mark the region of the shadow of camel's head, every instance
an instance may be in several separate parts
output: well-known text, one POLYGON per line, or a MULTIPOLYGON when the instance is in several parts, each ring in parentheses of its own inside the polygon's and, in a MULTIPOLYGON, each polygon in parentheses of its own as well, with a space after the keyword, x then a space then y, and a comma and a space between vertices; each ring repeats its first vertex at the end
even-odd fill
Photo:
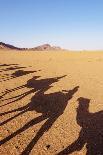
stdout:
POLYGON ((89 107, 90 99, 81 97, 77 99, 79 106, 80 109, 88 109, 89 107))

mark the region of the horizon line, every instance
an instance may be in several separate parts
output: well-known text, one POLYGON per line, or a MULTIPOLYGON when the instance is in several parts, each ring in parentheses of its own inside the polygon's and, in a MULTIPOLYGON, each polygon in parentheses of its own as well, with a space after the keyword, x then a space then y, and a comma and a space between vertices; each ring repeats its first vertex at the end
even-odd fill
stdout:
POLYGON ((27 46, 29 47, 24 47, 17 45, 15 45, 11 43, 5 43, 4 41, 0 41, 0 45, 2 43, 6 45, 10 45, 20 49, 30 49, 34 48, 45 45, 50 45, 52 47, 57 47, 61 48, 61 50, 75 51, 103 51, 103 49, 98 49, 100 48, 96 49, 71 49, 67 48, 57 45, 50 43, 42 43, 35 46, 35 44, 33 47, 27 46))

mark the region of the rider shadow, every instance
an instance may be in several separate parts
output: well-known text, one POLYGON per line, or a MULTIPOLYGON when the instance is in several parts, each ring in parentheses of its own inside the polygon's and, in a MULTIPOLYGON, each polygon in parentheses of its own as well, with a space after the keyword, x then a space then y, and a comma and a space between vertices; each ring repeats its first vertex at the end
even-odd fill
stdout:
MULTIPOLYGON (((32 140, 27 146, 23 152, 22 151, 22 155, 29 154, 33 148, 34 146, 45 132, 49 130, 54 123, 58 118, 61 114, 62 115, 67 105, 69 100, 72 99, 73 95, 78 91, 79 86, 76 87, 71 90, 67 91, 66 90, 49 94, 44 94, 45 91, 50 88, 50 84, 54 83, 52 78, 52 82, 47 80, 47 84, 45 88, 45 85, 44 85, 41 90, 40 88, 46 81, 39 85, 39 87, 37 83, 37 88, 40 90, 31 98, 31 102, 29 103, 25 106, 20 109, 15 109, 21 111, 20 114, 29 111, 35 111, 42 114, 39 117, 35 118, 34 118, 23 126, 23 127, 19 129, 7 137, 0 141, 0 145, 1 145, 7 142, 17 135, 22 133, 24 131, 38 123, 39 123, 44 120, 46 120, 44 124, 42 125, 40 129, 36 134, 36 135, 32 140)), ((60 76, 58 80, 58 78, 54 79, 54 81, 56 80, 57 82, 60 78, 60 76)))
MULTIPOLYGON (((38 72, 36 71, 28 71, 22 70, 18 70, 13 73, 11 74, 4 74, 4 76, 1 80, 0 82, 5 81, 6 81, 19 77, 30 74, 31 73, 38 72)), ((40 70, 39 69, 39 71, 40 71, 40 70)))
POLYGON ((0 64, 0 67, 5 67, 13 65, 19 65, 17 64, 0 64))
MULTIPOLYGON (((44 93, 46 91, 51 87, 52 83, 58 82, 61 78, 65 77, 67 75, 62 76, 53 78, 41 79, 37 79, 41 76, 35 76, 31 79, 29 79, 25 85, 22 85, 18 87, 8 90, 7 90, 4 92, 2 92, 2 96, 1 94, 0 98, 2 98, 7 94, 15 91, 20 90, 24 88, 30 88, 32 89, 28 91, 19 95, 15 96, 11 98, 6 99, 2 99, 2 101, 11 99, 15 99, 14 100, 10 102, 0 106, 1 107, 2 107, 8 104, 12 103, 16 101, 18 101, 30 94, 33 93, 35 93, 37 91, 44 93)), ((0 115, 2 115, 1 113, 0 115)))
POLYGON ((7 69, 1 69, 4 71, 10 71, 19 69, 23 69, 27 67, 21 67, 17 65, 16 66, 12 66, 5 68, 7 69))
POLYGON ((0 82, 11 80, 11 79, 19 77, 24 75, 28 75, 27 74, 35 72, 36 71, 27 71, 21 70, 27 67, 22 67, 17 64, 1 64, 0 67, 0 72, 4 72, 4 73, 0 80, 0 82), (5 73, 7 70, 7 72, 10 71, 14 71, 15 69, 15 72, 11 74, 7 73, 5 73))
MULTIPOLYGON (((38 79, 36 78, 39 78, 39 76, 35 76, 31 79, 27 81, 27 84, 21 86, 10 90, 9 89, 8 93, 14 91, 18 90, 19 88, 19 90, 25 87, 29 88, 33 88, 32 89, 26 92, 19 95, 15 96, 11 98, 6 99, 6 100, 10 99, 14 100, 12 101, 7 103, 1 106, 0 107, 2 107, 6 105, 8 105, 15 102, 20 100, 27 96, 28 95, 32 94, 30 93, 34 93, 36 92, 35 98, 36 100, 38 96, 39 99, 41 96, 43 97, 45 91, 46 91, 52 87, 51 85, 56 82, 57 82, 62 78, 66 76, 66 75, 62 76, 53 78, 41 79, 36 80, 38 79)), ((7 123, 13 119, 24 113, 28 111, 32 111, 35 110, 35 104, 32 103, 34 102, 31 102, 26 105, 22 107, 12 110, 6 112, 0 113, 0 117, 1 116, 15 112, 19 111, 19 113, 10 118, 9 118, 6 120, 0 123, 0 127, 1 126, 7 123)))
MULTIPOLYGON (((4 80, 5 81, 19 77, 30 74, 37 72, 37 71, 29 71, 20 70, 16 71, 11 75, 12 76, 4 80)), ((1 93, 3 94, 1 95, 0 96, 1 101, 7 100, 9 99, 1 99, 4 97, 5 95, 14 91, 20 90, 21 89, 27 87, 27 84, 23 85, 22 85, 18 87, 8 90, 7 90, 1 93)), ((41 76, 35 76, 34 79, 36 79, 40 77, 41 76)), ((19 95, 22 96, 22 95, 23 94, 19 95)), ((11 99, 13 98, 8 98, 11 99)), ((37 70, 39 71, 41 70, 37 70)), ((16 98, 15 96, 14 98, 16 98)), ((1 105, 0 107, 2 107, 1 105)), ((29 88, 30 88, 30 87, 29 86, 29 88)), ((4 105, 3 104, 3 106, 4 106, 4 105)))
MULTIPOLYGON (((18 70, 16 71, 10 76, 14 78, 19 77, 32 73, 36 72, 38 71, 26 71, 22 70, 18 70)), ((40 71, 40 70, 39 69, 39 71, 40 71)))
MULTIPOLYGON (((31 79, 28 80, 26 84, 12 89, 8 90, 5 92, 4 93, 2 96, 3 97, 7 94, 15 91, 20 90, 23 88, 33 88, 28 91, 16 96, 6 99, 4 100, 8 100, 11 99, 13 100, 5 104, 0 106, 1 107, 5 106, 20 100, 27 96, 27 95, 31 95, 29 94, 37 92, 36 95, 37 93, 39 97, 39 94, 43 94, 44 96, 44 92, 48 90, 48 89, 52 87, 51 85, 56 82, 57 82, 62 78, 66 76, 66 75, 62 76, 53 78, 42 79, 38 79, 39 77, 40 76, 35 76, 31 79)), ((8 119, 3 122, 0 123, 0 127, 1 126, 5 124, 15 118, 24 113, 28 111, 32 111, 33 108, 31 108, 32 106, 32 102, 31 102, 26 105, 22 107, 12 110, 6 112, 0 113, 0 117, 1 116, 11 113, 18 111, 19 111, 21 112, 12 117, 8 119)))
POLYGON ((94 113, 90 113, 89 110, 89 105, 90 99, 80 97, 78 100, 79 104, 78 108, 77 109, 77 115, 76 120, 77 118, 77 124, 82 128, 79 134, 79 135, 78 139, 65 149, 59 153, 57 154, 60 155, 67 155, 72 153, 76 151, 80 151, 84 146, 86 144, 87 151, 86 155, 103 155, 103 111, 101 111, 94 113))

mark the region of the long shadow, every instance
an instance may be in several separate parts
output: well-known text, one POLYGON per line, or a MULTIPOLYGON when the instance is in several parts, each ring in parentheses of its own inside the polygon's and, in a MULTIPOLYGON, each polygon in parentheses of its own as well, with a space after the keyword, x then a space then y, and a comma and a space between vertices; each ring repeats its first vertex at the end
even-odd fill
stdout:
MULTIPOLYGON (((4 72, 1 78, 0 77, 0 82, 6 81, 19 77, 32 73, 36 72, 38 71, 29 71, 21 70, 27 67, 22 67, 17 64, 1 64, 0 67, 1 71, 0 72, 4 72), (11 74, 7 73, 5 73, 6 71, 10 72, 8 71, 14 71, 15 69, 15 72, 11 74)), ((42 70, 37 70, 40 71, 42 70)))
MULTIPOLYGON (((36 72, 38 71, 26 71, 22 70, 18 70, 13 73, 11 74, 4 74, 4 78, 2 78, 0 82, 5 81, 6 81, 19 77, 32 73, 36 72)), ((39 69, 39 71, 40 71, 40 70, 39 69)))
MULTIPOLYGON (((1 145, 7 142, 13 138, 14 137, 31 127, 36 124, 42 122, 40 121, 46 120, 44 124, 42 125, 40 129, 35 136, 22 153, 23 155, 28 154, 30 153, 34 146, 45 132, 49 130, 54 123, 58 118, 61 114, 62 115, 68 103, 68 102, 78 90, 79 86, 76 87, 71 90, 68 91, 68 90, 57 92, 49 94, 45 94, 45 93, 48 89, 52 87, 52 84, 59 81, 60 79, 65 77, 66 75, 58 77, 45 79, 38 79, 37 75, 36 77, 35 75, 32 79, 28 80, 26 84, 12 89, 8 90, 5 91, 2 97, 6 96, 5 95, 14 91, 20 90, 25 87, 28 88, 32 88, 32 89, 26 92, 16 96, 15 96, 9 99, 13 100, 5 105, 12 103, 13 103, 22 99, 28 95, 32 93, 36 93, 35 94, 31 99, 31 102, 24 106, 13 110, 2 113, 0 115, 5 115, 9 113, 18 112, 17 114, 6 120, 0 124, 1 125, 3 125, 7 123, 13 119, 27 112, 28 111, 35 111, 39 113, 42 113, 40 117, 34 118, 30 121, 26 123, 23 127, 12 133, 12 134, 5 138, 0 141, 0 145, 1 145)), ((18 74, 16 71, 15 73, 17 74, 15 74, 18 78, 18 74)), ((22 76, 22 72, 21 71, 19 75, 22 76)))
MULTIPOLYGON (((3 93, 2 91, 2 96, 1 94, 0 98, 3 98, 6 94, 19 90, 26 87, 24 86, 26 85, 23 85, 19 86, 15 88, 11 89, 6 89, 3 93)), ((7 99, 2 99, 2 101, 6 100, 7 99)), ((1 106, 0 105, 0 107, 1 107, 1 106)))
MULTIPOLYGON (((60 81, 58 80, 66 76, 65 74, 64 76, 52 78, 45 79, 35 80, 41 76, 34 76, 32 79, 28 80, 26 84, 9 90, 5 90, 7 91, 3 92, 3 95, 1 95, 1 99, 2 98, 7 94, 14 91, 21 89, 25 87, 26 88, 33 88, 33 89, 22 94, 15 96, 11 98, 9 98, 6 100, 12 99, 16 99, 4 105, 6 105, 12 103, 19 100, 23 98, 31 93, 38 91, 42 92, 42 93, 48 90, 51 86, 50 85, 55 82, 56 82, 60 81)), ((1 107, 4 106, 3 104, 1 107)), ((3 101, 6 99, 2 100, 3 101)))
MULTIPOLYGON (((29 81, 35 80, 41 76, 35 76, 32 79, 28 80, 28 82, 25 84, 12 89, 9 89, 3 92, 2 92, 2 95, 0 96, 0 98, 3 98, 4 96, 7 95, 8 93, 14 92, 14 91, 20 90, 24 88, 33 88, 32 86, 29 85, 29 81)), ((13 97, 11 98, 8 98, 8 99, 2 99, 3 102, 4 100, 9 100, 9 99, 18 98, 17 100, 14 100, 17 101, 19 98, 21 98, 27 95, 26 94, 29 94, 29 91, 26 92, 21 94, 13 97)), ((4 105, 10 104, 8 103, 4 105)), ((36 71, 33 71, 33 72, 36 72, 36 71)), ((1 105, 0 107, 2 107, 1 105)), ((30 73, 31 73, 31 70, 30 73)), ((9 102, 12 103, 12 102, 9 102)), ((15 102, 13 101, 13 102, 15 102)), ((5 106, 3 105, 3 106, 5 106)), ((29 74, 29 73, 28 73, 29 74)))
MULTIPOLYGON (((1 106, 2 107, 9 104, 20 100, 30 94, 33 93, 37 92, 38 95, 41 94, 39 95, 43 94, 44 96, 44 92, 48 90, 51 86, 51 84, 57 82, 62 78, 66 76, 65 74, 64 76, 52 78, 45 79, 35 80, 39 77, 37 76, 33 77, 32 79, 28 80, 26 85, 24 86, 27 88, 33 88, 33 89, 28 91, 24 93, 19 95, 20 96, 16 96, 9 99, 16 99, 12 101, 11 102, 7 103, 6 104, 1 106)), ((29 112, 29 109, 33 109, 31 108, 30 108, 32 104, 30 103, 27 104, 27 105, 20 108, 9 111, 2 113, 0 113, 0 116, 10 113, 18 111, 26 111, 26 108, 29 112)), ((6 121, 6 123, 10 120, 12 120, 13 117, 13 119, 17 116, 14 117, 14 116, 11 118, 10 118, 7 120, 1 123, 0 124, 0 125, 4 125, 5 123, 6 121)), ((12 90, 9 90, 10 93, 12 90)), ((20 90, 22 88, 21 86, 20 90)))
MULTIPOLYGON (((38 71, 26 71, 22 70, 18 70, 16 71, 11 75, 13 78, 18 77, 32 73, 36 72, 38 71)), ((39 69, 39 71, 40 71, 40 70, 39 69)))
POLYGON ((12 66, 5 68, 7 69, 1 69, 4 71, 11 71, 12 70, 23 69, 27 67, 21 67, 17 65, 18 66, 12 66))
MULTIPOLYGON (((29 74, 37 72, 38 71, 30 71, 20 70, 16 70, 14 73, 10 74, 3 74, 4 76, 4 78, 2 77, 0 82, 9 80, 19 77, 29 74)), ((19 87, 8 90, 5 91, 1 93, 3 95, 0 95, 0 99, 2 99, 5 95, 9 93, 23 88, 27 86, 25 85, 21 85, 23 86, 19 86, 19 87)), ((13 67, 9 67, 10 70, 10 68, 14 70, 15 69, 22 68, 27 68, 25 67, 12 66, 14 65, 16 64, 1 64, 0 66, 2 67, 3 65, 3 67, 7 66, 11 66, 13 67)), ((7 71, 9 69, 7 68, 6 68, 7 71)), ((37 70, 40 71, 42 70, 37 70)))
POLYGON ((90 99, 80 97, 78 100, 79 104, 77 111, 77 124, 82 128, 79 134, 79 136, 77 140, 75 141, 69 146, 65 149, 59 153, 57 154, 60 155, 67 155, 72 153, 76 151, 80 151, 86 143, 87 152, 86 155, 103 155, 103 111, 101 111, 94 113, 90 113, 89 110, 89 105, 90 99))
POLYGON ((48 88, 48 82, 50 83, 47 79, 47 88, 44 88, 44 87, 35 94, 36 95, 32 97, 31 101, 26 107, 24 111, 25 112, 29 110, 30 111, 35 110, 37 112, 42 113, 42 115, 38 117, 33 119, 27 123, 21 128, 7 137, 0 141, 0 145, 4 144, 5 143, 17 135, 21 133, 29 128, 34 125, 41 122, 42 121, 46 119, 47 119, 43 125, 42 125, 40 129, 37 133, 36 135, 21 154, 23 155, 27 154, 26 155, 30 153, 34 146, 45 132, 47 132, 58 118, 61 114, 62 115, 67 105, 69 100, 72 99, 73 95, 78 91, 79 86, 76 87, 71 90, 67 91, 63 91, 49 94, 44 94, 44 93, 48 88))
POLYGON ((13 65, 19 65, 17 64, 0 64, 0 67, 5 67, 13 65))
POLYGON ((17 64, 1 64, 0 67, 1 72, 5 72, 3 71, 7 72, 5 71, 11 71, 21 69, 27 68, 26 67, 22 67, 17 64))

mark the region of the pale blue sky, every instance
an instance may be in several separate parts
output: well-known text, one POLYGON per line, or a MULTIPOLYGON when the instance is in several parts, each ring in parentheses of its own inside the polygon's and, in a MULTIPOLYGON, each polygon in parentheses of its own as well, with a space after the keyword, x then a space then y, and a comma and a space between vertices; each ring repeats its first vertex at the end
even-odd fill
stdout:
POLYGON ((74 50, 84 49, 88 49, 92 50, 97 49, 103 49, 103 0, 0 0, 0 41, 1 41, 12 44, 16 46, 25 47, 31 47, 42 44, 46 43, 50 43, 51 45, 55 45, 74 50))

